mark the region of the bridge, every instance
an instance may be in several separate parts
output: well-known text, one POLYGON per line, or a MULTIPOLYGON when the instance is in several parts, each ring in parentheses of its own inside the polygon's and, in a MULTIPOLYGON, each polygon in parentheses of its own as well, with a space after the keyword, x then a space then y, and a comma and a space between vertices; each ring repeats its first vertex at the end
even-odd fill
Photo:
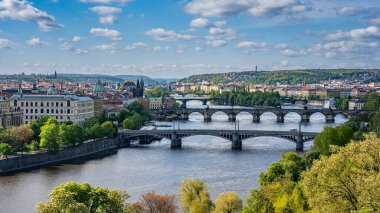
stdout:
POLYGON ((181 148, 182 144, 182 139, 188 137, 198 135, 205 135, 214 136, 226 139, 231 141, 231 148, 234 150, 242 150, 242 140, 257 137, 276 137, 286 139, 292 142, 296 143, 296 151, 303 151, 304 143, 308 141, 314 140, 318 133, 313 132, 291 131, 277 131, 255 130, 195 130, 197 129, 191 130, 124 130, 126 129, 119 131, 119 136, 121 141, 125 144, 129 145, 131 140, 136 139, 143 139, 148 137, 152 137, 157 138, 157 137, 164 138, 171 140, 171 148, 176 149, 181 148))
POLYGON ((198 101, 202 102, 203 105, 207 105, 207 102, 212 101, 221 101, 225 104, 223 105, 228 105, 228 102, 223 98, 218 98, 202 97, 178 97, 180 98, 175 98, 176 101, 180 101, 182 104, 183 108, 187 108, 186 107, 187 102, 192 101, 198 101))
POLYGON ((307 123, 310 122, 310 116, 316 113, 323 114, 327 123, 331 123, 335 122, 336 115, 340 114, 348 117, 360 114, 368 114, 372 112, 363 110, 360 111, 356 110, 345 110, 323 109, 286 109, 275 107, 249 108, 211 108, 207 107, 205 108, 185 108, 176 110, 162 109, 153 111, 157 119, 161 119, 163 120, 169 115, 176 115, 177 118, 181 120, 188 120, 190 114, 195 113, 199 113, 203 115, 205 122, 210 122, 213 114, 217 112, 222 112, 228 115, 228 120, 233 122, 236 121, 236 116, 240 113, 245 112, 251 114, 253 117, 253 122, 259 123, 261 115, 267 112, 273 113, 277 118, 277 122, 281 123, 285 121, 285 116, 289 113, 295 113, 299 114, 301 118, 301 122, 307 123))

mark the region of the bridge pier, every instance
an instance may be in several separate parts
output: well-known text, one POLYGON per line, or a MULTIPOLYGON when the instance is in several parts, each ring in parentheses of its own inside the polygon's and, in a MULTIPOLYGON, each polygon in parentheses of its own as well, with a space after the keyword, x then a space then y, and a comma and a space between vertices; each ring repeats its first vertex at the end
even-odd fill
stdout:
POLYGON ((236 133, 234 134, 233 135, 232 140, 232 144, 231 146, 232 150, 241 150, 242 148, 242 140, 240 139, 238 134, 236 133))
POLYGON ((208 100, 202 100, 202 104, 204 105, 207 105, 208 100))
POLYGON ((297 137, 296 146, 296 151, 304 151, 304 146, 303 139, 302 135, 298 135, 297 137))
POLYGON ((326 123, 334 123, 335 121, 335 115, 331 114, 327 114, 329 115, 326 115, 326 123))
POLYGON ((177 136, 176 132, 174 132, 172 133, 171 142, 171 149, 181 149, 182 144, 182 140, 181 138, 177 138, 177 136))
POLYGON ((236 115, 233 113, 229 113, 228 116, 228 120, 231 122, 235 122, 236 120, 236 115))
POLYGON ((301 117, 301 122, 305 123, 309 123, 310 121, 310 115, 306 113, 304 114, 302 114, 301 117))
POLYGON ((256 123, 260 123, 260 114, 252 114, 253 116, 253 122, 256 123))
POLYGON ((277 117, 277 122, 280 123, 284 123, 284 117, 286 117, 282 114, 278 114, 277 117))
POLYGON ((206 110, 203 114, 204 118, 204 122, 211 122, 211 116, 206 110))
POLYGON ((180 119, 183 120, 188 120, 189 118, 188 114, 186 113, 181 113, 180 115, 180 119))

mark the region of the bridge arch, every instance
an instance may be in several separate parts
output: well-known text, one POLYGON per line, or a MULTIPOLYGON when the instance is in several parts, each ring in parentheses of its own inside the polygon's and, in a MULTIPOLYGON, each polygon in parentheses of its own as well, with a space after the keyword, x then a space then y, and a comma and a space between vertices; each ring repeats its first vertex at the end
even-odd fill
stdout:
POLYGON ((302 117, 302 115, 300 113, 296 112, 288 111, 290 112, 288 112, 284 115, 284 119, 287 120, 296 120, 297 122, 301 121, 302 117))
POLYGON ((211 116, 211 120, 217 120, 228 121, 228 116, 227 112, 223 111, 214 111, 216 112, 212 112, 210 118, 211 116))
POLYGON ((310 121, 313 122, 319 122, 323 121, 323 123, 326 119, 326 115, 324 113, 320 112, 314 112, 316 113, 312 113, 310 116, 310 121))
POLYGON ((252 120, 254 116, 252 115, 253 114, 247 111, 240 111, 242 112, 238 112, 236 115, 236 119, 239 120, 252 120))
POLYGON ((192 111, 188 113, 188 118, 191 120, 198 120, 202 119, 203 121, 204 117, 203 113, 200 109, 199 111, 192 111))
POLYGON ((260 114, 260 119, 261 121, 266 120, 270 120, 270 121, 274 120, 273 121, 277 119, 277 117, 276 113, 275 113, 271 111, 267 111, 260 114))

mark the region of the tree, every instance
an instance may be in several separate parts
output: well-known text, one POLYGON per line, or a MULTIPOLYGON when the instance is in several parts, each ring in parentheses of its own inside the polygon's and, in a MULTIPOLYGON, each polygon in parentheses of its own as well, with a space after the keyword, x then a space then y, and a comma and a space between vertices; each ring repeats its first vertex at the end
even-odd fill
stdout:
POLYGON ((330 145, 336 145, 343 146, 347 144, 354 136, 354 134, 351 128, 347 126, 341 126, 334 128, 335 127, 326 126, 322 132, 318 134, 314 141, 313 148, 313 149, 318 151, 323 155, 329 155, 330 153, 330 145))
POLYGON ((117 132, 117 128, 111 123, 113 122, 107 121, 105 122, 100 126, 103 128, 103 132, 104 132, 106 137, 115 137, 117 132))
POLYGON ((93 118, 88 118, 84 120, 82 128, 83 127, 84 129, 88 129, 92 127, 97 124, 99 124, 99 120, 95 117, 91 117, 93 118))
POLYGON ((181 183, 180 188, 180 197, 181 209, 183 212, 200 213, 206 213, 211 211, 212 207, 212 202, 210 198, 207 185, 202 181, 198 179, 186 179, 181 183))
POLYGON ((378 135, 380 132, 380 112, 374 112, 376 113, 371 113, 369 116, 369 126, 370 130, 371 130, 377 133, 378 135))
POLYGON ((61 124, 59 130, 59 134, 60 144, 63 146, 70 146, 78 144, 82 144, 85 140, 84 136, 84 132, 82 128, 79 125, 75 124, 68 125, 64 124, 61 124))
POLYGON ((88 183, 79 184, 74 182, 70 182, 54 188, 50 194, 51 200, 45 203, 39 203, 35 206, 38 213, 50 213, 61 212, 78 213, 99 212, 122 213, 127 212, 129 205, 125 201, 130 197, 126 192, 122 191, 111 190, 104 188, 99 187, 95 188, 91 187, 88 183))
POLYGON ((99 116, 97 117, 100 124, 102 124, 107 121, 107 115, 105 110, 102 110, 99 116))
POLYGON ((135 112, 141 114, 141 113, 144 109, 144 105, 138 101, 136 101, 132 102, 128 107, 128 110, 132 112, 135 112))
POLYGON ((57 151, 59 148, 59 129, 58 122, 53 118, 49 118, 47 122, 45 124, 41 129, 40 137, 41 139, 40 143, 40 147, 48 149, 50 151, 57 151))
POLYGON ((134 204, 134 212, 139 213, 144 213, 148 212, 153 213, 175 213, 178 208, 178 207, 175 202, 176 195, 161 195, 157 194, 154 192, 148 192, 148 193, 141 195, 140 199, 138 203, 134 204))
POLYGON ((85 138, 88 139, 99 139, 105 137, 105 131, 99 123, 96 123, 95 125, 90 128, 89 128, 85 130, 86 136, 85 138))
POLYGON ((215 201, 215 207, 213 211, 215 213, 235 213, 240 212, 240 211, 242 208, 242 201, 236 192, 227 192, 219 195, 215 201))
POLYGON ((376 212, 380 211, 380 178, 379 174, 380 150, 380 140, 374 133, 365 136, 365 140, 361 142, 351 142, 345 147, 333 146, 332 152, 331 156, 322 156, 320 160, 316 160, 310 170, 305 172, 301 183, 309 203, 314 212, 376 212))
POLYGON ((133 115, 127 118, 123 121, 123 127, 127 129, 131 129, 135 130, 136 129, 140 129, 141 127, 144 123, 144 118, 139 114, 135 112, 133 115))
POLYGON ((0 143, 0 156, 3 156, 1 157, 13 154, 13 150, 11 146, 8 144, 4 143, 0 143))
POLYGON ((121 123, 127 118, 128 114, 129 113, 125 110, 123 109, 119 111, 118 116, 118 122, 121 123))
POLYGON ((42 125, 43 127, 49 118, 49 116, 43 116, 39 118, 31 123, 30 124, 30 125, 33 130, 34 134, 34 139, 38 141, 40 141, 40 136, 42 125))
POLYGON ((18 127, 13 127, 10 129, 9 130, 10 135, 12 138, 13 139, 12 144, 11 144, 14 149, 18 150, 28 143, 30 143, 32 140, 34 136, 34 134, 33 130, 30 125, 22 125, 18 127))

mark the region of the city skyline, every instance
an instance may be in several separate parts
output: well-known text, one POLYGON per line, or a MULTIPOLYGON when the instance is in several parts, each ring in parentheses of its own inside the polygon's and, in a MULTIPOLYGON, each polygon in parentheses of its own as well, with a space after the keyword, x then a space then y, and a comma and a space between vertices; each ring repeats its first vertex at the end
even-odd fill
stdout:
POLYGON ((380 9, 375 0, 334 2, 309 0, 305 1, 292 0, 280 1, 248 0, 207 0, 177 1, 169 0, 159 1, 137 0, 53 0, 47 1, 3 0, 0 4, 0 68, 3 74, 28 73, 51 73, 55 70, 60 73, 79 73, 116 75, 125 74, 172 78, 186 77, 193 74, 255 70, 256 65, 261 70, 320 68, 379 68, 380 16, 380 9))

